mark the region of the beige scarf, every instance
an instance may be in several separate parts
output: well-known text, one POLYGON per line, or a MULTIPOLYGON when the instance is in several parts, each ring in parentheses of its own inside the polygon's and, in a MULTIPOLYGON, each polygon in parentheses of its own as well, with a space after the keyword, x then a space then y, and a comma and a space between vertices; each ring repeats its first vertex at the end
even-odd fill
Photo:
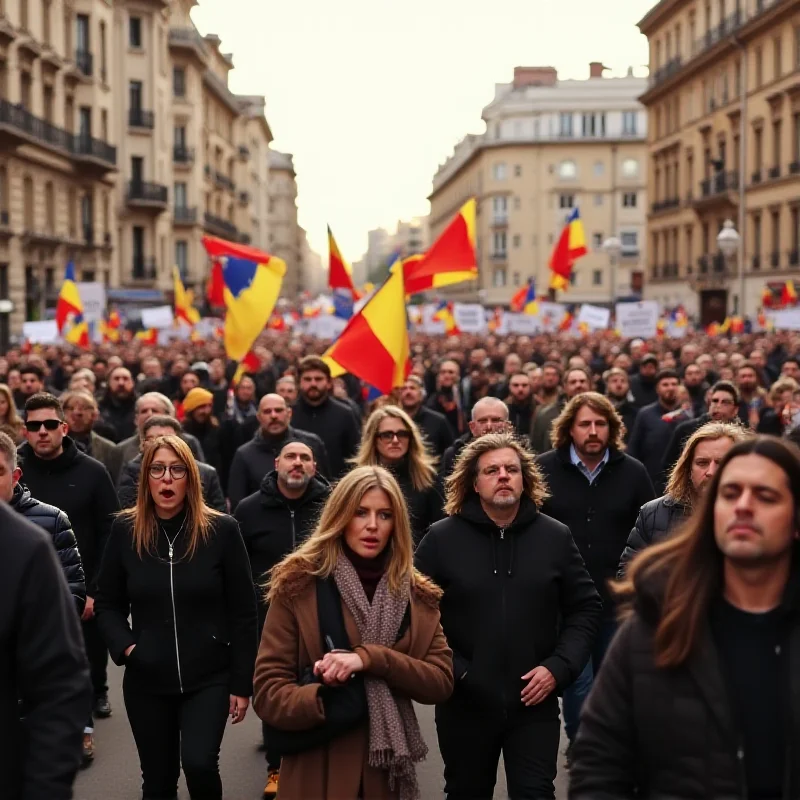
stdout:
MULTIPOLYGON (((414 764, 423 760, 428 752, 411 701, 408 697, 393 694, 384 680, 365 674, 365 683, 369 715, 370 730, 368 763, 373 767, 388 770, 390 790, 398 786, 400 800, 417 800, 420 796, 414 764)), ((333 575, 343 601, 355 620, 363 643, 393 647, 409 601, 410 591, 410 579, 406 578, 398 596, 389 592, 387 574, 382 576, 370 605, 354 567, 344 554, 340 554, 333 575)))

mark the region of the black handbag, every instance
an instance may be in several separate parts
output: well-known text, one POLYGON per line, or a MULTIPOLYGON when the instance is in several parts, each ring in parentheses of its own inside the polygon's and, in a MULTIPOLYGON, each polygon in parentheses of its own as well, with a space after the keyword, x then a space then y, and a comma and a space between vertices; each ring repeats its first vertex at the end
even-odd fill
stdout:
MULTIPOLYGON (((368 718, 368 708, 363 673, 356 673, 352 679, 340 686, 321 685, 319 693, 325 711, 325 722, 310 729, 287 731, 265 723, 263 727, 268 752, 277 756, 293 755, 323 746, 339 736, 356 728, 368 718)), ((334 650, 351 650, 351 644, 347 638, 339 591, 332 576, 326 579, 317 579, 317 606, 322 638, 326 652, 334 650)), ((299 686, 322 682, 313 672, 313 667, 307 667, 298 678, 299 686)))

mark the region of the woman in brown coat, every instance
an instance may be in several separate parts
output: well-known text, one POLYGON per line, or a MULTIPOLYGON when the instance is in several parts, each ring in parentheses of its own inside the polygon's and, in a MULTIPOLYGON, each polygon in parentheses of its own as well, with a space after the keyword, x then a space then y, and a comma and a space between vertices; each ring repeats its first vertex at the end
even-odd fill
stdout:
POLYGON ((411 800, 419 797, 414 764, 424 759, 427 752, 411 702, 434 704, 444 702, 453 691, 452 656, 439 623, 440 588, 413 569, 413 545, 408 514, 401 491, 393 476, 381 467, 358 467, 345 476, 331 493, 313 536, 272 570, 268 598, 270 604, 257 660, 254 683, 254 710, 266 723, 282 730, 309 730, 325 724, 325 695, 363 672, 369 714, 361 724, 320 747, 282 758, 278 795, 281 800, 411 800), (327 652, 322 640, 317 603, 318 581, 332 578, 340 595, 344 624, 352 650, 327 652), (318 681, 300 686, 298 677, 309 667, 318 681))

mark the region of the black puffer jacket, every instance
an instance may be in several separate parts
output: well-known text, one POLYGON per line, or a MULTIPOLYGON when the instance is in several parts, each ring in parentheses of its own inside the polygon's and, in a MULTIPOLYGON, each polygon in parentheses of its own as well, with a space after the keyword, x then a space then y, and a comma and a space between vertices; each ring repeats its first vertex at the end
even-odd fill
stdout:
POLYGON ((691 510, 668 495, 664 495, 643 505, 640 510, 634 527, 631 531, 621 558, 618 573, 619 579, 623 578, 628 562, 639 552, 648 546, 664 539, 684 520, 691 510))
POLYGON ((387 467, 397 480, 406 501, 410 517, 413 538, 415 546, 419 543, 431 525, 443 518, 444 499, 440 487, 438 476, 432 485, 426 489, 416 489, 412 482, 407 461, 387 467))
POLYGON ((86 600, 86 588, 83 567, 75 536, 69 520, 64 512, 54 506, 39 501, 33 498, 27 487, 19 482, 14 489, 10 505, 17 512, 46 532, 51 536, 63 571, 79 613, 82 613, 86 600))
POLYGON ((473 438, 470 431, 455 440, 453 444, 445 450, 440 466, 440 476, 442 480, 446 479, 452 471, 456 460, 461 451, 473 438))

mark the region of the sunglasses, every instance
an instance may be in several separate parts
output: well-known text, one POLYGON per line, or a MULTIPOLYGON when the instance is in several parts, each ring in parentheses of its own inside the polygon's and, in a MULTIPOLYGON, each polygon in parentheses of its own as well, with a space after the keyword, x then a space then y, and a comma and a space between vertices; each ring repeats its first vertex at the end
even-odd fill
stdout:
POLYGON ((187 467, 182 464, 173 464, 168 466, 160 463, 150 465, 148 473, 150 477, 157 480, 163 478, 167 471, 169 471, 171 478, 175 480, 179 480, 185 478, 187 474, 187 467))
POLYGON ((38 432, 43 425, 47 431, 56 431, 63 423, 57 419, 47 419, 40 421, 27 421, 24 423, 27 431, 33 433, 38 432))
POLYGON ((377 434, 377 438, 383 442, 388 443, 392 441, 396 437, 400 441, 405 441, 409 440, 411 435, 408 430, 401 430, 399 431, 384 431, 377 434))

